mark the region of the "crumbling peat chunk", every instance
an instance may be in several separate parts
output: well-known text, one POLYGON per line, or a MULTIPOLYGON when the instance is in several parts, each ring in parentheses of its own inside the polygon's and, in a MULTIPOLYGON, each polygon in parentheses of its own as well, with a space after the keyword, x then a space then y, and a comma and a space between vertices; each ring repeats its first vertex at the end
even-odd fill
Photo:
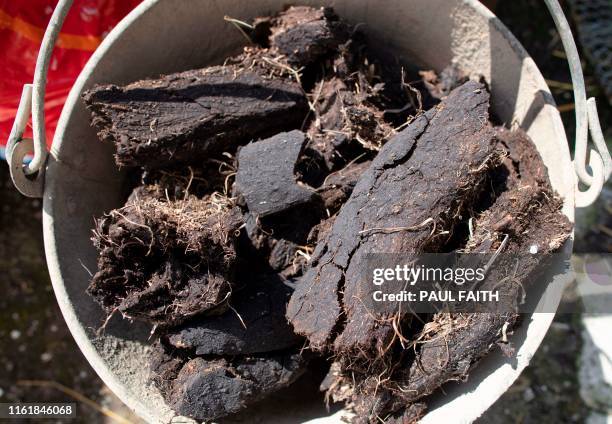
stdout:
POLYGON ((249 211, 261 217, 288 210, 298 205, 302 205, 311 201, 315 195, 314 190, 297 182, 294 174, 297 161, 307 139, 302 132, 295 130, 287 133, 281 133, 268 139, 249 144, 240 149, 238 156, 238 172, 236 178, 236 191, 244 197, 249 211))
POLYGON ((270 76, 270 70, 254 65, 263 63, 254 51, 253 57, 246 54, 232 63, 163 76, 158 79, 142 80, 125 86, 105 85, 96 86, 84 94, 83 98, 92 116, 92 123, 98 130, 99 138, 116 144, 116 161, 119 166, 138 166, 149 169, 175 165, 181 163, 198 163, 211 154, 228 151, 259 137, 266 137, 281 131, 296 128, 302 124, 307 112, 307 102, 300 86, 288 76, 270 76))
POLYGON ((197 355, 245 355, 283 350, 297 345, 302 339, 295 334, 285 317, 286 305, 292 290, 276 275, 254 276, 252 281, 246 283, 244 288, 233 293, 230 302, 231 309, 219 316, 202 317, 189 324, 171 332, 165 337, 170 345, 177 349, 184 349, 197 355))
POLYGON ((307 261, 305 257, 313 247, 310 241, 310 235, 313 230, 320 222, 325 212, 320 204, 317 202, 312 204, 304 205, 294 208, 263 218, 251 213, 245 214, 245 231, 248 238, 248 244, 254 255, 264 260, 269 268, 287 278, 291 278, 302 273, 307 261))
MULTIPOLYGON (((560 249, 571 234, 571 223, 561 211, 562 202, 549 187, 547 180, 543 180, 541 185, 532 186, 519 182, 516 186, 501 194, 494 204, 475 221, 473 237, 468 244, 467 251, 480 251, 479 247, 485 245, 492 252, 500 248, 502 240, 506 239, 500 257, 494 262, 481 286, 483 290, 498 289, 503 300, 520 302, 526 291, 536 282, 543 281, 543 273, 550 262, 552 254, 560 249), (533 246, 537 246, 537 254, 530 253, 533 246)), ((474 365, 496 347, 500 346, 505 353, 511 355, 513 350, 507 338, 519 320, 518 307, 510 303, 507 308, 495 313, 453 314, 446 313, 436 314, 424 333, 418 337, 422 344, 415 359, 407 366, 398 367, 397 375, 393 377, 406 391, 394 393, 405 402, 413 402, 430 394, 447 381, 465 379, 474 365)), ((531 166, 539 172, 545 168, 538 156, 531 166)), ((525 181, 534 181, 534 175, 525 175, 525 181)))
MULTIPOLYGON (((465 379, 478 361, 498 347, 507 355, 514 355, 510 337, 519 319, 518 306, 534 282, 546 283, 542 273, 549 265, 553 253, 559 250, 571 234, 571 223, 561 211, 562 202, 550 186, 546 169, 534 145, 524 132, 497 128, 495 138, 500 148, 506 151, 503 161, 490 170, 490 181, 498 195, 491 200, 487 191, 472 205, 471 234, 461 247, 462 252, 501 253, 489 268, 486 278, 478 288, 482 290, 499 290, 501 298, 507 301, 507 305, 495 312, 465 313, 436 313, 416 334, 404 329, 403 336, 419 342, 419 349, 408 354, 396 344, 374 361, 362 363, 360 370, 348 356, 334 364, 328 395, 333 398, 344 396, 347 391, 356 412, 361 418, 355 422, 376 423, 381 416, 390 422, 403 422, 415 412, 424 413, 426 396, 432 394, 448 381, 465 379), (382 383, 378 375, 384 372, 390 374, 382 383), (399 364, 393 370, 387 364, 399 364), (535 246, 537 254, 532 253, 535 246)), ((469 267, 484 266, 471 263, 469 267)), ((457 263, 459 268, 467 264, 457 263)), ((464 260, 475 261, 473 257, 464 260)))
MULTIPOLYGON (((386 143, 359 180, 349 199, 342 207, 326 239, 318 245, 313 255, 312 266, 300 280, 288 306, 288 317, 297 332, 307 337, 312 348, 346 354, 375 355, 388 344, 394 333, 390 321, 384 316, 374 317, 360 300, 368 294, 369 286, 362 276, 362 265, 367 254, 382 252, 388 253, 437 251, 446 241, 463 210, 477 196, 484 184, 487 169, 500 160, 500 154, 493 145, 494 130, 488 123, 489 95, 483 85, 475 82, 468 82, 455 90, 437 107, 424 114, 386 143)), ((389 311, 390 317, 397 311, 389 311)))
POLYGON ((269 32, 269 43, 272 51, 284 56, 291 65, 299 68, 313 63, 336 51, 339 46, 348 40, 350 32, 349 26, 340 20, 331 8, 321 8, 317 9, 303 6, 291 7, 272 18, 258 18, 254 24, 256 31, 262 33, 269 32))
POLYGON ((93 238, 94 244, 99 251, 98 270, 87 290, 108 314, 118 311, 127 316, 164 326, 178 324, 195 315, 218 308, 226 301, 232 290, 236 256, 236 243, 242 220, 240 210, 234 207, 229 199, 219 195, 212 195, 200 199, 190 196, 180 200, 170 201, 156 197, 158 190, 138 188, 124 207, 113 211, 98 220, 93 238))
POLYGON ((451 65, 442 70, 439 75, 434 70, 420 71, 419 73, 428 92, 431 97, 436 100, 440 100, 449 94, 454 89, 466 82, 468 78, 457 66, 451 65))
POLYGON ((206 359, 199 357, 192 359, 179 359, 170 355, 158 344, 152 364, 153 380, 172 409, 180 415, 187 416, 197 420, 208 421, 224 417, 242 410, 272 393, 292 384, 305 371, 305 360, 298 353, 277 353, 268 355, 206 359))
POLYGON ((313 120, 308 129, 308 134, 310 139, 309 147, 321 155, 328 169, 335 170, 360 156, 371 155, 379 149, 395 132, 391 125, 383 119, 384 113, 373 105, 372 98, 376 97, 377 89, 370 85, 362 70, 358 69, 350 74, 352 78, 341 78, 334 76, 319 82, 314 89, 316 96, 314 107, 317 119, 313 120))

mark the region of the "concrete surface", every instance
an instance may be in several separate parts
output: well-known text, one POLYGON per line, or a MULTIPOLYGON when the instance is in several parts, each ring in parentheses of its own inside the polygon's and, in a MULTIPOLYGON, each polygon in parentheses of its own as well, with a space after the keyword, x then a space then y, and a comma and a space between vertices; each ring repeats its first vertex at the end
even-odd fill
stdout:
POLYGON ((612 415, 612 315, 603 315, 601 316, 586 316, 582 318, 583 329, 581 334, 583 345, 579 361, 579 371, 580 395, 588 406, 601 414, 612 415))

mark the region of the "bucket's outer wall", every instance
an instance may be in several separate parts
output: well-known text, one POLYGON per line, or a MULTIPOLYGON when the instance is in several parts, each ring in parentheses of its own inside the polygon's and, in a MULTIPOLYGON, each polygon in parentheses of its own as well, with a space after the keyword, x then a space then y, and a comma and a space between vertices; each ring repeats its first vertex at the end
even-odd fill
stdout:
MULTIPOLYGON (((273 0, 146 0, 110 33, 88 63, 72 90, 59 121, 47 170, 43 207, 43 226, 47 260, 55 293, 68 326, 85 356, 107 385, 131 408, 148 422, 168 422, 174 416, 157 391, 149 384, 146 354, 149 328, 138 324, 131 325, 114 316, 100 336, 96 334, 106 316, 85 292, 91 273, 96 271, 96 253, 90 241, 93 218, 122 204, 125 194, 121 192, 122 175, 114 165, 112 146, 100 142, 89 124, 89 117, 80 98, 81 92, 97 83, 125 83, 148 77, 222 62, 227 55, 237 52, 244 41, 241 34, 223 20, 225 14, 244 21, 279 11, 288 2, 273 0)), ((564 211, 573 222, 575 180, 566 138, 560 117, 543 78, 536 66, 512 35, 487 9, 475 0, 338 0, 334 1, 296 1, 291 4, 325 5, 334 7, 338 14, 352 23, 366 23, 369 34, 396 54, 425 68, 440 70, 453 61, 474 76, 483 75, 492 89, 492 111, 510 127, 522 126, 533 139, 548 168, 553 186, 565 200, 564 211)), ((449 388, 448 392, 425 418, 424 422, 471 422, 484 412, 515 380, 536 351, 554 316, 541 313, 529 317, 513 337, 518 349, 516 359, 511 363, 500 355, 491 355, 476 368, 468 383, 449 388)), ((294 409, 284 404, 282 410, 270 409, 264 422, 300 422, 320 416, 325 411, 297 401, 294 409)), ((558 303, 561 293, 548 294, 548 302, 558 303)), ((338 422, 338 414, 320 421, 338 422)), ((564 246, 569 255, 572 240, 564 246)))

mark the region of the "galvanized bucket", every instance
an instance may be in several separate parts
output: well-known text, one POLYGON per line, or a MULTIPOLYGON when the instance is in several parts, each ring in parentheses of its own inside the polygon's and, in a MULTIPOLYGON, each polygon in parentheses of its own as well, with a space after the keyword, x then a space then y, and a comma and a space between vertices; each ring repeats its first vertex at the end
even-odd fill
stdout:
MULTIPOLYGON (((60 26, 71 4, 71 0, 60 0, 44 39, 33 84, 26 86, 7 150, 14 183, 25 195, 43 197, 43 225, 47 261, 55 293, 65 319, 80 348, 95 370, 112 391, 140 416, 149 422, 166 422, 177 419, 155 388, 148 383, 147 356, 150 329, 143 325, 126 323, 113 318, 102 334, 96 334, 105 317, 102 311, 85 292, 96 263, 96 253, 90 241, 93 218, 121 205, 123 176, 113 162, 113 147, 99 141, 80 98, 82 92, 97 83, 126 83, 146 77, 218 63, 229 54, 235 53, 243 42, 240 34, 222 19, 226 15, 245 20, 279 11, 286 2, 281 0, 146 0, 120 23, 107 37, 91 58, 76 82, 64 107, 49 155, 45 150, 42 108, 49 58, 60 26), (22 133, 31 112, 33 118, 34 140, 22 140, 22 133), (29 165, 23 166, 23 156, 33 149, 35 158, 29 165)), ((339 15, 353 23, 366 23, 370 36, 423 67, 440 70, 452 62, 474 75, 484 75, 492 90, 492 107, 497 116, 510 125, 522 127, 533 139, 549 171, 553 187, 564 199, 563 211, 573 223, 575 206, 586 206, 596 198, 610 172, 610 156, 603 141, 593 99, 587 102, 580 64, 569 27, 556 0, 546 0, 566 47, 574 80, 577 115, 577 148, 573 164, 560 117, 544 79, 533 61, 514 37, 492 13, 475 0, 298 0, 290 3, 333 7, 339 15), (588 128, 596 148, 590 152, 590 170, 586 167, 588 128), (578 191, 577 179, 590 188, 585 192, 578 191)), ((554 313, 537 313, 526 319, 513 337, 517 348, 517 359, 512 363, 493 353, 477 367, 467 383, 448 393, 430 411, 422 422, 471 422, 479 416, 512 384, 534 355, 553 318, 554 313)), ((294 403, 256 408, 251 417, 261 422, 339 422, 343 411, 330 415, 319 405, 305 404, 297 397, 294 403)), ((560 299, 559 291, 545 294, 555 309, 560 299)), ((571 254, 571 239, 565 246, 565 253, 571 254)))

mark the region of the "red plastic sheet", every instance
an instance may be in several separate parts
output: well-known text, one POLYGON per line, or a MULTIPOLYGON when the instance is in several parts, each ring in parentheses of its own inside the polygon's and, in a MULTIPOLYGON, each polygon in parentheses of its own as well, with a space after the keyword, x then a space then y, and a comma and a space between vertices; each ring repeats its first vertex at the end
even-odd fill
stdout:
MULTIPOLYGON (((69 91, 78 75, 90 56, 110 30, 142 0, 75 0, 62 28, 50 65, 45 103, 45 115, 47 143, 51 144, 58 119, 69 91)), ((48 22, 58 0, 0 0, 0 148, 6 144, 21 95, 23 84, 32 83, 38 50, 48 22)), ((31 136, 31 128, 27 129, 25 136, 31 136)))

